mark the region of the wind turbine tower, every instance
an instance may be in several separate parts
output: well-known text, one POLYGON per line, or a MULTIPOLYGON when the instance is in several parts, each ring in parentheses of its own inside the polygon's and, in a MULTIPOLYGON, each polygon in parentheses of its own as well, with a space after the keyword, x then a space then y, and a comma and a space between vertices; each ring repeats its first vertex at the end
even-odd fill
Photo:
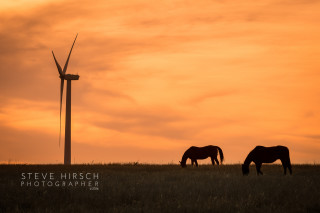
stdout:
POLYGON ((57 61, 53 52, 52 50, 52 52, 59 74, 59 78, 61 79, 60 90, 60 126, 59 141, 59 145, 60 147, 61 133, 61 118, 62 102, 64 83, 65 79, 67 81, 66 102, 66 108, 65 129, 65 140, 64 165, 71 165, 71 81, 73 80, 77 80, 79 79, 79 75, 68 74, 64 74, 66 73, 70 57, 73 47, 77 38, 78 34, 77 34, 74 41, 70 51, 64 67, 62 71, 61 67, 57 61))

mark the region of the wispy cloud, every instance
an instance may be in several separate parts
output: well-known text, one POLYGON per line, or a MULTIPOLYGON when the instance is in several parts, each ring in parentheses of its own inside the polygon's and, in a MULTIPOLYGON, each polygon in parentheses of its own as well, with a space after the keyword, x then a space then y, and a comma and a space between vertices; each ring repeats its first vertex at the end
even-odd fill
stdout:
MULTIPOLYGON (((67 73, 79 73, 80 80, 72 84, 73 136, 74 142, 103 156, 97 147, 114 148, 118 153, 122 146, 128 152, 129 147, 147 156, 147 150, 159 154, 158 150, 165 149, 172 154, 166 160, 171 161, 174 154, 178 155, 188 146, 216 143, 230 151, 242 148, 246 150, 258 143, 263 137, 266 144, 279 143, 283 133, 304 135, 301 143, 308 141, 306 151, 316 146, 312 141, 317 140, 319 133, 316 127, 319 117, 318 84, 319 26, 319 2, 306 0, 286 1, 266 0, 257 2, 247 1, 202 1, 192 2, 183 0, 155 2, 145 1, 108 1, 68 0, 64 1, 37 1, 31 2, 21 1, 17 3, 1 2, 0 24, 0 102, 0 125, 7 139, 2 141, 9 155, 15 155, 13 146, 6 145, 9 139, 14 144, 36 146, 46 149, 57 144, 59 127, 59 78, 51 53, 53 49, 60 64, 64 64, 75 34, 79 33, 67 73), (51 141, 46 145, 39 145, 41 140, 51 141)), ((22 156, 18 161, 36 161, 41 159, 19 152, 22 156)), ((283 136, 288 143, 299 143, 296 137, 283 136)), ((85 148, 77 151, 84 153, 85 148)), ((238 159, 236 154, 232 161, 238 159)), ((7 161, 7 156, 2 160, 7 161)))

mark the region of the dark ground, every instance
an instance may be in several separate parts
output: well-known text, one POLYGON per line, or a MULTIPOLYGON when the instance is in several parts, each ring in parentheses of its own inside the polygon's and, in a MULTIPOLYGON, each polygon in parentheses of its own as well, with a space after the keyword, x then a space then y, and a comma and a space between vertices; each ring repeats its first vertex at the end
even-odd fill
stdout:
MULTIPOLYGON (((293 175, 284 176, 281 165, 262 165, 263 176, 257 176, 255 168, 251 166, 249 176, 243 177, 241 171, 241 165, 225 165, 219 166, 203 165, 198 168, 190 168, 183 169, 176 165, 109 164, 104 165, 75 165, 71 166, 55 165, 0 165, 0 190, 1 194, 0 207, 0 212, 141 212, 263 212, 320 212, 320 165, 293 165, 293 175), (87 186, 72 186, 66 187, 58 186, 21 186, 22 172, 27 173, 43 173, 52 172, 57 178, 52 182, 59 181, 61 173, 99 173, 98 190, 87 186)), ((35 179, 34 174, 31 180, 34 184, 35 179)))

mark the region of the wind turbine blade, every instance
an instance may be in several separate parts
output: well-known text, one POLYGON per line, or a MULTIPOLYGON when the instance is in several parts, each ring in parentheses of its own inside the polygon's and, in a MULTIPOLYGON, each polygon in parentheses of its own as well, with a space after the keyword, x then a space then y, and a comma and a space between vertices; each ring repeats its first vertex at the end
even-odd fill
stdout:
POLYGON ((70 51, 66 62, 64 67, 63 72, 65 75, 67 68, 68 64, 72 50, 78 35, 79 34, 77 34, 74 41, 70 51))
POLYGON ((61 118, 62 104, 63 90, 64 84, 64 80, 65 79, 61 78, 60 93, 60 125, 59 140, 59 146, 60 148, 61 136, 61 118))
POLYGON ((62 71, 61 67, 57 61, 55 57, 53 50, 52 52, 56 65, 58 69, 59 74, 63 76, 64 75, 62 71))

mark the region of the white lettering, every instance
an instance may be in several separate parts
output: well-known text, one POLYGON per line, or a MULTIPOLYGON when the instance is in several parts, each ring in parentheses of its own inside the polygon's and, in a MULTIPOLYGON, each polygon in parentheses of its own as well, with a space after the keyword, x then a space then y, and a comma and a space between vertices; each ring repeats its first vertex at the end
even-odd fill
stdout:
POLYGON ((91 173, 86 173, 86 179, 90 180, 91 178, 90 177, 91 173), (88 176, 89 176, 89 177, 88 178, 88 176))
POLYGON ((99 179, 99 173, 93 173, 93 179, 99 179))
POLYGON ((67 174, 65 173, 61 173, 61 179, 67 179, 67 174))

